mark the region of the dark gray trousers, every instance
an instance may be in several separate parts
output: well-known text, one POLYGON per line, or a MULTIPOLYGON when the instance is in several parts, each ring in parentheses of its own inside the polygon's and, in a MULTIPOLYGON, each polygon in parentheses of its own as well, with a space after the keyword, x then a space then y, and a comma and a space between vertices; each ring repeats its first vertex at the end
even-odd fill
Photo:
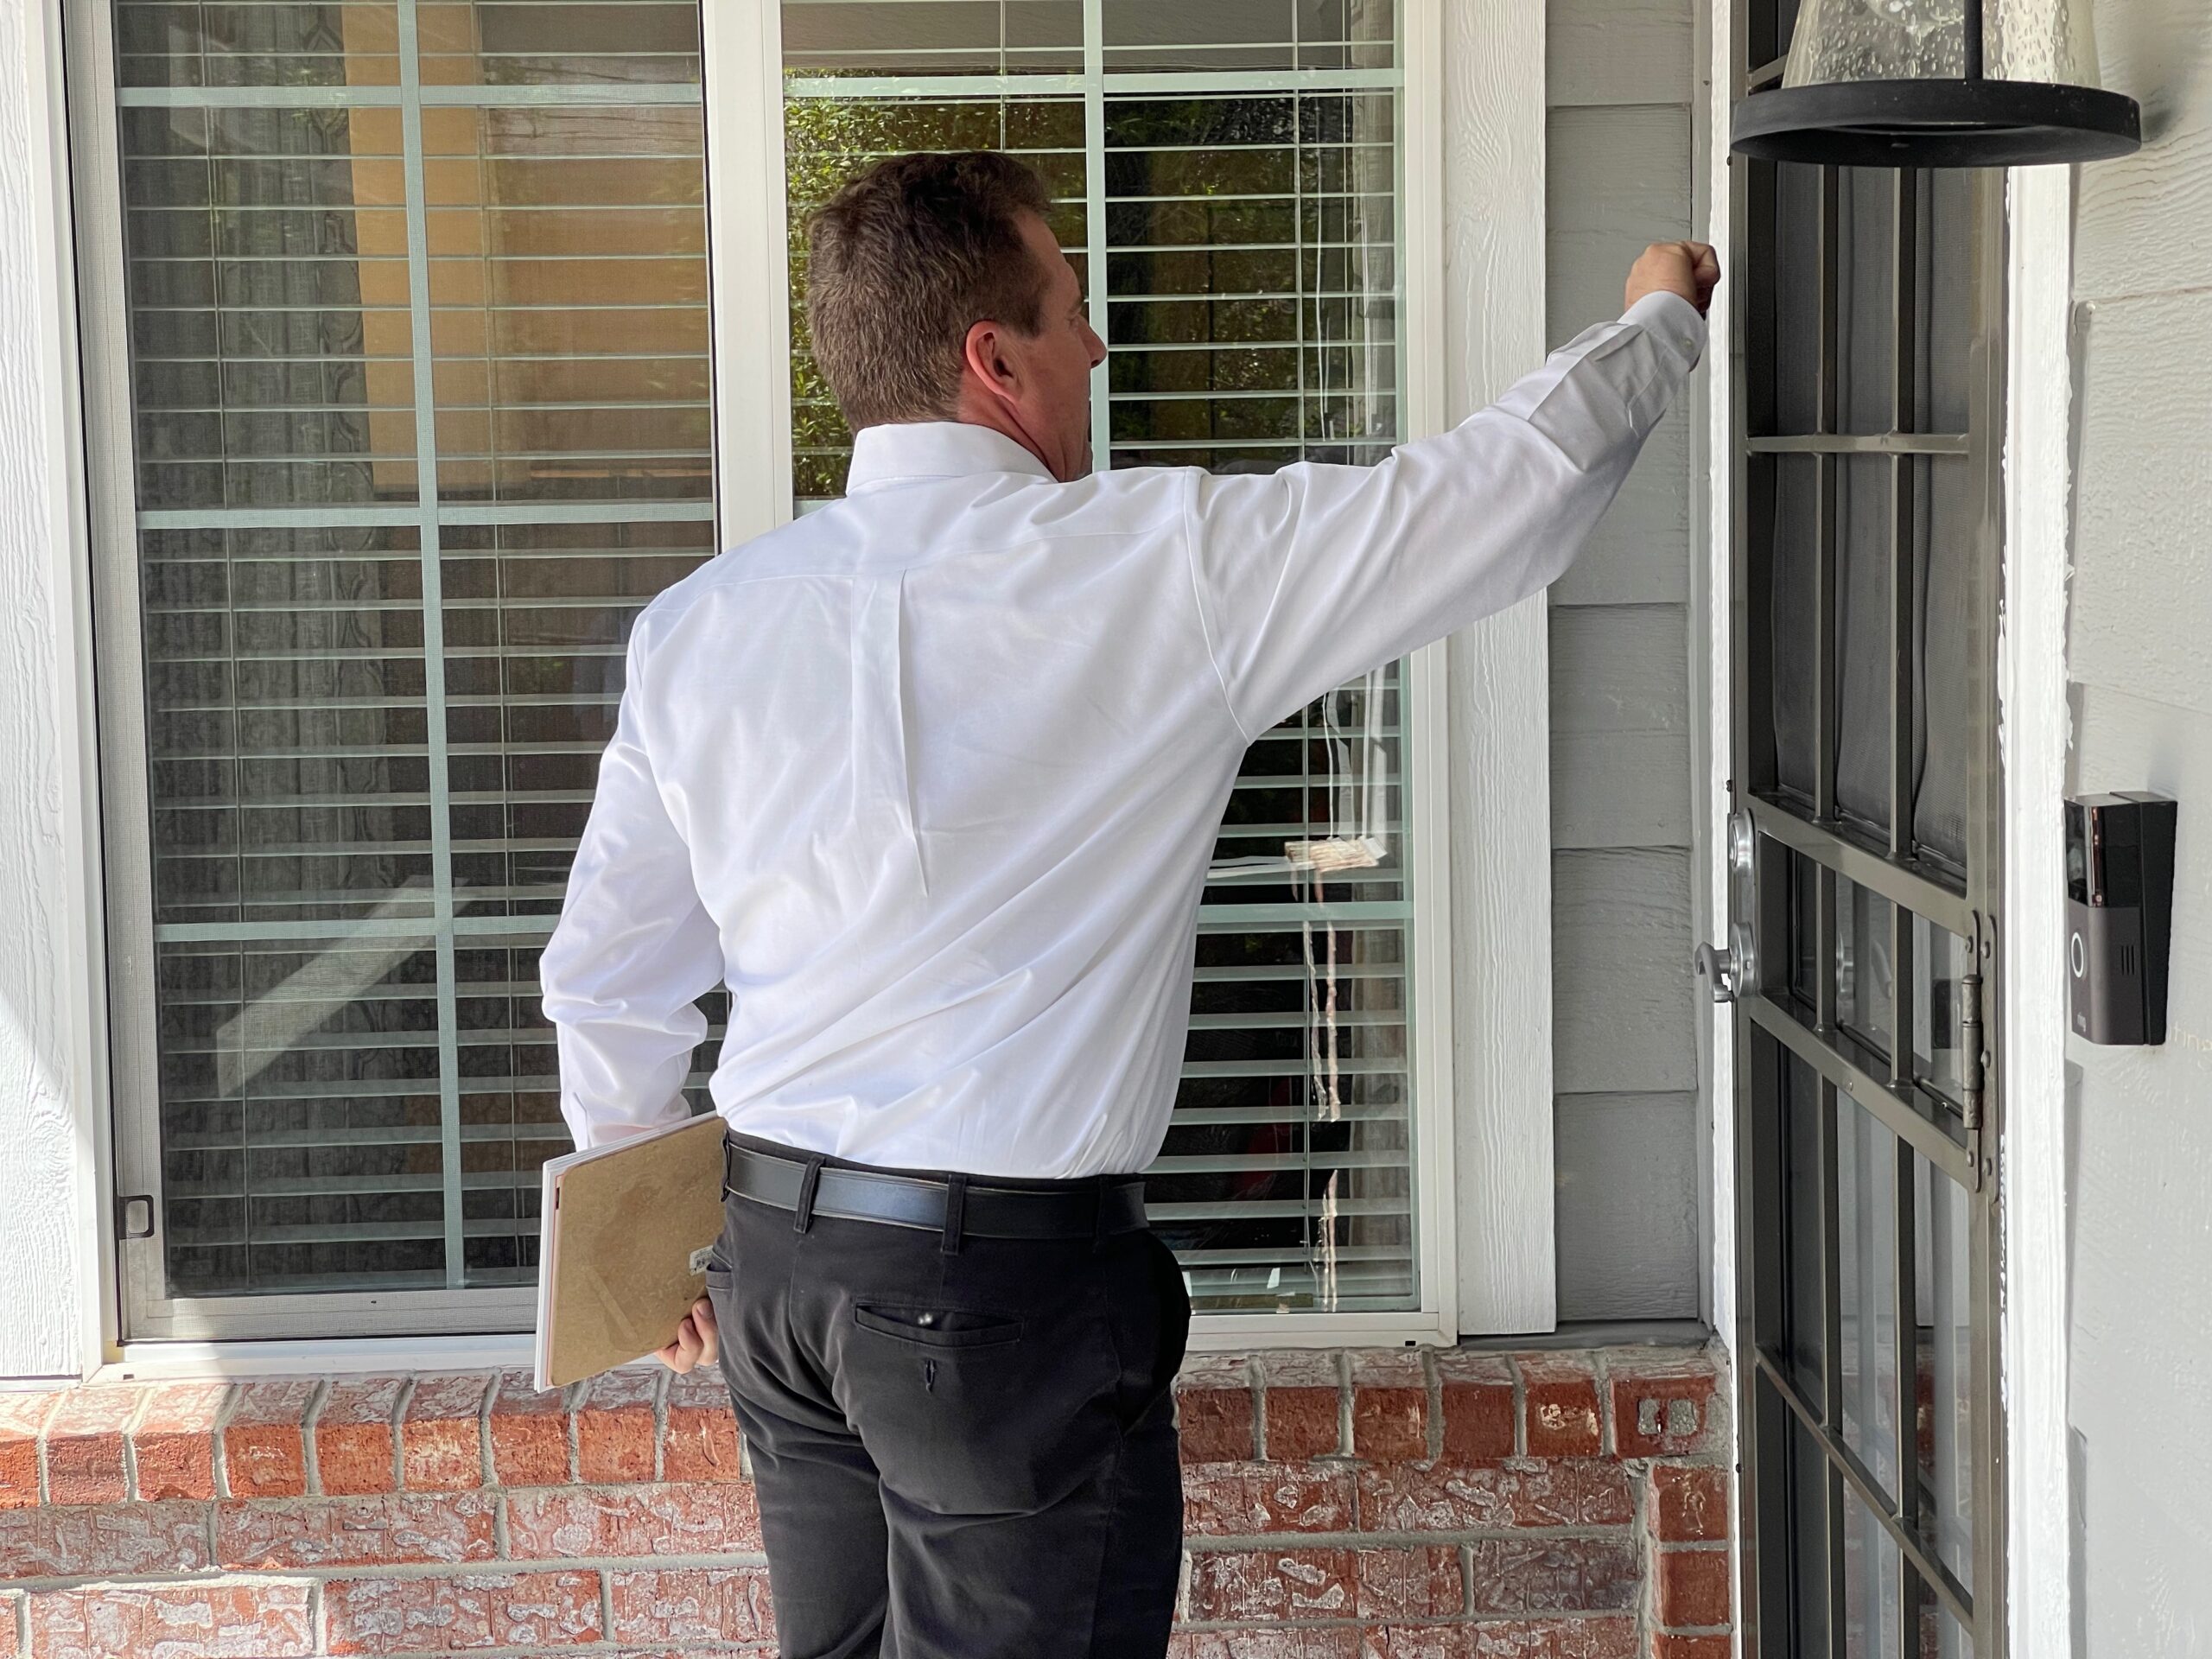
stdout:
POLYGON ((952 1250, 940 1233, 817 1216, 801 1230, 793 1212, 733 1195, 709 1285, 720 1332, 721 1362, 757 1484, 781 1655, 786 1659, 1160 1659, 1166 1647, 1181 1554, 1181 1489, 1171 1386, 1187 1336, 1189 1305, 1173 1255, 1147 1230, 1099 1238, 1020 1242, 967 1236, 952 1250))

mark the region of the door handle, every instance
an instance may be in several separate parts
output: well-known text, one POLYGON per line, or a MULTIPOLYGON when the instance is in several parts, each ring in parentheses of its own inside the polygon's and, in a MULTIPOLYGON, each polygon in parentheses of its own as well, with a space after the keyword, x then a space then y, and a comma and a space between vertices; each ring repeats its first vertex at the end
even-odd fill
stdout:
POLYGON ((1694 950, 1692 967, 1695 974, 1709 982, 1712 998, 1715 1003, 1733 1002, 1751 986, 1756 957, 1749 927, 1740 923, 1732 925, 1730 943, 1726 947, 1700 942, 1694 950))

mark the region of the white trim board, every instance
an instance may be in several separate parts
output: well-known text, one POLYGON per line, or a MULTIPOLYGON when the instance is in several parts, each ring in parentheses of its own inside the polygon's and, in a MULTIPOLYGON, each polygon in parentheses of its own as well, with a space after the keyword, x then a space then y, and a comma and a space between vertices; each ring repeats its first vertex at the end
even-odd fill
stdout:
POLYGON ((0 8, 0 495, 10 506, 0 524, 0 584, 10 595, 7 625, 0 628, 0 702, 10 725, 10 778, 0 804, 0 906, 9 922, 0 943, 0 1279, 8 1287, 0 1329, 0 1376, 79 1377, 98 1355, 105 1295, 100 1181, 106 1145, 102 1017, 99 830, 73 253, 59 0, 0 8))
POLYGON ((2072 1642, 2071 1513, 2067 1419, 2068 1354, 2065 1097, 2066 986, 2063 801, 2069 735, 2066 645, 2070 476, 2072 169, 2013 168, 2008 178, 2007 296, 2004 571, 1998 667, 2005 810, 2001 1084, 2005 1092, 1999 1181, 2003 1196, 2002 1381, 2006 1440, 2005 1500, 2009 1643, 2012 1659, 2070 1659, 2072 1642))
MULTIPOLYGON (((1548 601, 1540 594, 1454 637, 1449 643, 1454 1071, 1459 1331, 1466 1335, 1547 1332, 1556 1327, 1548 601)), ((1441 316, 1408 316, 1412 350, 1433 357, 1420 342, 1443 340, 1444 423, 1465 419, 1541 360, 1545 347, 1545 7, 1541 0, 1489 0, 1488 4, 1446 7, 1434 48, 1407 21, 1408 80, 1426 60, 1442 62, 1441 316)))

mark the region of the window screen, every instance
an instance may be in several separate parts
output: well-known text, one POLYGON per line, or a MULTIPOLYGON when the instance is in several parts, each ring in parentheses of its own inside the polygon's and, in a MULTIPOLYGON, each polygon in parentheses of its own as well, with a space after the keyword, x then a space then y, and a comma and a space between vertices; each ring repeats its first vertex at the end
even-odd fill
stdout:
POLYGON ((156 1002, 161 1257, 169 1297, 493 1287, 533 1278, 538 1162, 569 1146, 557 1111, 552 1045, 537 1014, 537 950, 551 925, 615 709, 623 637, 639 607, 713 550, 701 66, 696 3, 177 3, 117 0, 113 8, 131 355, 156 1002))
MULTIPOLYGON (((1359 0, 1252 0, 1208 7, 1122 0, 1108 6, 955 0, 922 6, 790 0, 783 7, 794 296, 804 291, 805 213, 870 159, 904 149, 988 147, 1015 152, 1040 173, 1055 197, 1052 226, 1085 283, 1092 320, 1109 351, 1094 399, 1094 453, 1107 463, 1262 473, 1300 460, 1367 465, 1399 439, 1398 72, 1391 8, 1359 0)), ((1412 922, 1407 867, 1403 671, 1393 664, 1321 699, 1252 745, 1232 795, 1198 928, 1192 1028, 1172 1129, 1148 1187, 1154 1223, 1182 1257, 1198 1309, 1389 1309, 1415 1306, 1408 968, 1412 922)), ((794 494, 801 512, 841 492, 851 439, 808 355, 804 319, 794 308, 794 494)))

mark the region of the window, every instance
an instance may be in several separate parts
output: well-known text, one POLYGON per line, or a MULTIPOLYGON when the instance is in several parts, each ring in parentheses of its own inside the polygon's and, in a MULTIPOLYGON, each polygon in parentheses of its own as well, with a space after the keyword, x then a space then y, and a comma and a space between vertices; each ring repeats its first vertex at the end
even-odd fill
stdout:
MULTIPOLYGON (((1205 10, 1131 0, 1108 6, 956 0, 921 6, 785 0, 782 10, 793 289, 804 271, 804 215, 872 157, 913 149, 998 148, 1021 156, 1054 193, 1054 230, 1084 280, 1092 323, 1109 348, 1093 404, 1093 454, 1111 463, 1265 472, 1299 459, 1361 464, 1379 461, 1401 435, 1397 175, 1400 77, 1389 5, 1358 0, 1274 0, 1205 10)), ((1233 795, 1199 925, 1192 1027, 1174 1121, 1147 1192, 1156 1227, 1182 1257, 1198 1310, 1376 1311, 1418 1306, 1410 880, 1404 735, 1414 711, 1405 666, 1392 664, 1319 701, 1253 745, 1233 795)), ((851 438, 806 353, 804 316, 793 314, 794 504, 802 512, 840 492, 851 438)))
MULTIPOLYGON (((716 518, 761 523, 836 496, 849 440, 794 330, 789 496, 769 504, 715 500, 712 317, 705 85, 715 79, 693 0, 113 1, 106 82, 121 158, 118 313, 128 331, 134 513, 104 575, 105 697, 120 1194, 149 1196, 156 1230, 122 1252, 127 1338, 518 1330, 530 1322, 539 1162, 568 1147, 535 978, 620 694, 622 646, 637 611, 717 548, 716 518)), ((1294 459, 1379 460, 1403 429, 1401 68, 1388 0, 1274 0, 1199 10, 1141 0, 825 3, 781 6, 791 224, 865 157, 890 149, 995 144, 1038 165, 1111 352, 1096 403, 1096 453, 1116 463, 1268 469, 1294 459)), ((1347 685, 1255 744, 1235 794, 1198 938, 1198 979, 1183 1091, 1151 1197, 1204 1311, 1432 1317, 1440 1292, 1420 1163, 1440 1136, 1441 1019, 1423 1024, 1421 912, 1440 896, 1440 810, 1407 773, 1441 677, 1421 658, 1347 685)))

